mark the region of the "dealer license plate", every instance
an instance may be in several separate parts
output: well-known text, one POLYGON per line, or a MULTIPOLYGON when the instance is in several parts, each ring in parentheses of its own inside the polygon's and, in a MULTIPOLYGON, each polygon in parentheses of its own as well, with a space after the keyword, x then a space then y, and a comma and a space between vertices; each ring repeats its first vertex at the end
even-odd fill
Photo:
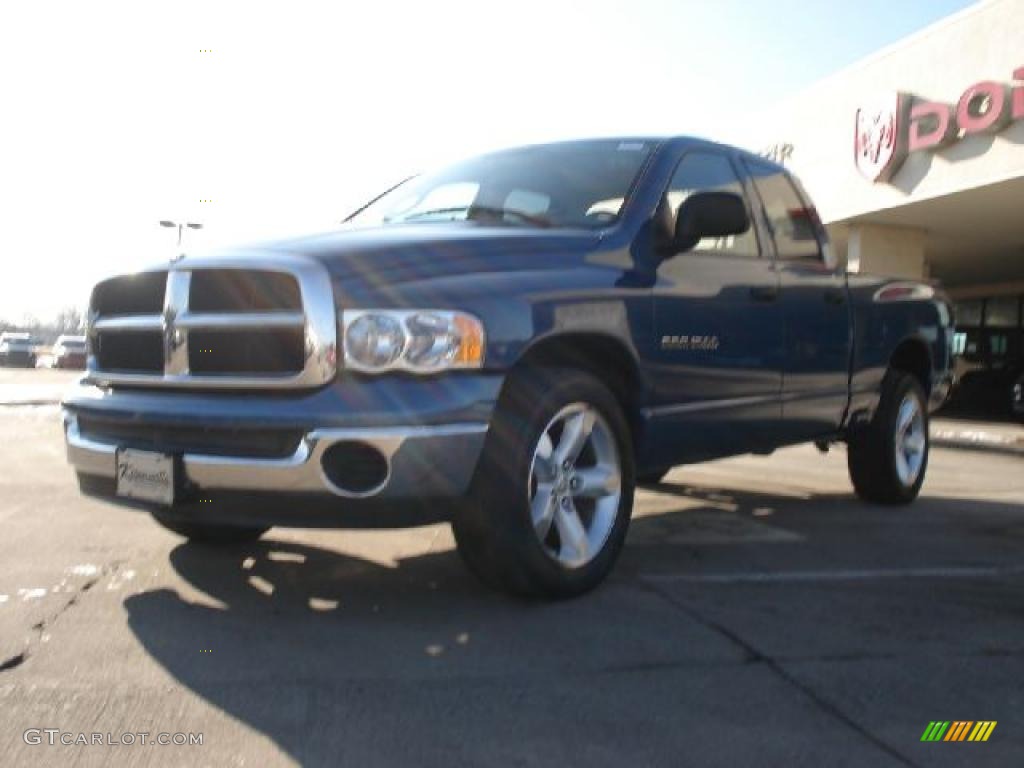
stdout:
POLYGON ((170 505, 174 502, 174 458, 165 454, 129 449, 122 449, 117 452, 116 463, 117 467, 116 488, 117 495, 170 505))

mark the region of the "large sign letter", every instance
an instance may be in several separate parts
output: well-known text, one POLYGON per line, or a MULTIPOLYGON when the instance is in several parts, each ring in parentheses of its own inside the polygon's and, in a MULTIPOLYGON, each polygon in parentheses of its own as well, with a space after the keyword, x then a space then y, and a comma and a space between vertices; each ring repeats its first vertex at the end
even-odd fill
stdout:
POLYGON ((957 123, 966 135, 989 132, 993 133, 1002 130, 1010 121, 1010 108, 1009 87, 992 81, 984 81, 971 86, 962 94, 957 107, 957 123))
POLYGON ((957 133, 956 125, 952 119, 952 108, 948 105, 937 102, 921 102, 914 105, 911 111, 909 131, 908 148, 910 152, 926 149, 936 149, 946 146, 956 139, 957 133))

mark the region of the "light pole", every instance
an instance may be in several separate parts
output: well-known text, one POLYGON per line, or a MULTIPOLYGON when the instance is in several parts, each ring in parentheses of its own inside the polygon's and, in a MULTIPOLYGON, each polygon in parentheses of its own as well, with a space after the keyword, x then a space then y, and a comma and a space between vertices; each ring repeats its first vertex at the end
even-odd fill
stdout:
POLYGON ((203 225, 200 223, 190 222, 180 223, 168 220, 162 220, 158 223, 163 227, 172 228, 177 228, 178 237, 177 246, 180 248, 182 241, 182 236, 183 228, 186 227, 195 230, 201 229, 203 225))

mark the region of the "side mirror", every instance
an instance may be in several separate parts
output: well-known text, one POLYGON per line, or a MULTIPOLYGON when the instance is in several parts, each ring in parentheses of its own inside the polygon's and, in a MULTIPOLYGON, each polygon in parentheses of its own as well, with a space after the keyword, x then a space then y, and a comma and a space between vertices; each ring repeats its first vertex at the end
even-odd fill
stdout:
POLYGON ((702 239, 708 237, 722 237, 741 234, 749 230, 751 224, 744 201, 738 194, 725 192, 699 192, 691 195, 681 204, 678 210, 672 244, 673 253, 678 253, 690 250, 702 239))

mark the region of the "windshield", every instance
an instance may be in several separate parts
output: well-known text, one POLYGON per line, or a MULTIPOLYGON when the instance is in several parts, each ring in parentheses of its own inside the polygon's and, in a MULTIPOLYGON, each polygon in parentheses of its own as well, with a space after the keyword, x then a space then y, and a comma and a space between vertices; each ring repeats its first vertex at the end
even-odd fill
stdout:
POLYGON ((347 224, 363 227, 416 223, 470 220, 493 225, 568 228, 602 228, 615 221, 633 184, 653 147, 652 141, 615 140, 584 141, 519 148, 482 156, 406 181, 348 219, 347 224))

